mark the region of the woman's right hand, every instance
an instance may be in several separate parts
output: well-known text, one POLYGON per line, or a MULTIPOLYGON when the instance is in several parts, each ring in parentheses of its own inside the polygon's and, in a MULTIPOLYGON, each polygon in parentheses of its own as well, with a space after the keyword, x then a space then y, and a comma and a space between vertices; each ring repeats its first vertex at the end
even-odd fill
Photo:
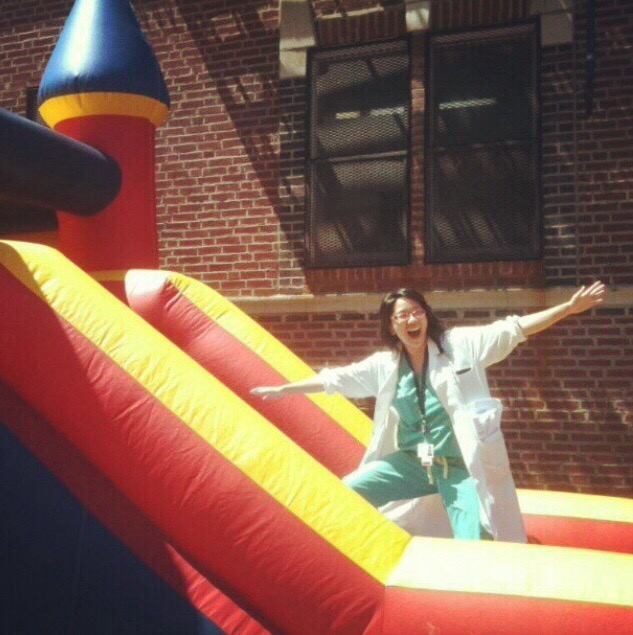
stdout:
POLYGON ((284 392, 283 387, 279 386, 275 387, 267 386, 262 387, 258 387, 251 389, 250 394, 260 397, 265 400, 269 400, 278 399, 284 396, 284 392))

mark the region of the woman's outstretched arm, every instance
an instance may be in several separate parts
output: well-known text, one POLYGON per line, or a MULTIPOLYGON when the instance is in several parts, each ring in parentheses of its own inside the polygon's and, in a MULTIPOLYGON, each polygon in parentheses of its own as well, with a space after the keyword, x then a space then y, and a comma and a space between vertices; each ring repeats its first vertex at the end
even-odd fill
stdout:
POLYGON ((325 388, 321 379, 317 377, 313 377, 308 379, 290 383, 279 386, 266 386, 253 388, 250 392, 254 395, 258 396, 264 399, 277 399, 290 394, 302 394, 319 392, 323 392, 325 388))
POLYGON ((529 336, 544 330, 563 319, 571 315, 582 313, 601 304, 606 296, 606 287, 602 282, 598 281, 587 287, 584 286, 577 290, 568 301, 539 312, 528 314, 519 318, 519 324, 525 335, 529 336))

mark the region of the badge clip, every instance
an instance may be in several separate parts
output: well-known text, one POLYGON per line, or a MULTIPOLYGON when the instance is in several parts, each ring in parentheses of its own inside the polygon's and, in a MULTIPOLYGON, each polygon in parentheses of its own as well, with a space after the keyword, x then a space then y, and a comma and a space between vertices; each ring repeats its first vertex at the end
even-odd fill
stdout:
POLYGON ((419 443, 417 446, 417 454, 420 459, 423 466, 429 467, 433 465, 434 455, 434 447, 432 444, 424 442, 426 443, 419 443))

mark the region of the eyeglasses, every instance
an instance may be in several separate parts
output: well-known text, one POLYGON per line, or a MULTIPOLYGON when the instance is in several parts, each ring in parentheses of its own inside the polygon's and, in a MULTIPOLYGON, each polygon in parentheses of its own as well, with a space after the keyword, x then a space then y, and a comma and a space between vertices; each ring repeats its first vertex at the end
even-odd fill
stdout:
POLYGON ((404 311, 393 315, 392 318, 397 322, 404 322, 408 321, 412 317, 420 319, 426 315, 426 312, 422 309, 417 309, 412 311, 404 311))

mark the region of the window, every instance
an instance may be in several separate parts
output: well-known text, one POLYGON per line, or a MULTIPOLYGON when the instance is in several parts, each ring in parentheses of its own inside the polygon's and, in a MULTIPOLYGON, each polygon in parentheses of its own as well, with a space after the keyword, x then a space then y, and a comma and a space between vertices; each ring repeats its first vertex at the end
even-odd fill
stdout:
POLYGON ((426 226, 426 253, 428 262, 468 262, 540 258, 541 228, 539 170, 538 111, 538 35, 535 23, 476 32, 432 36, 429 43, 428 66, 426 174, 427 203, 426 226))
POLYGON ((308 167, 308 192, 306 249, 308 266, 320 267, 404 264, 408 261, 409 110, 410 106, 409 53, 406 40, 311 52, 309 60, 310 101, 308 167))

